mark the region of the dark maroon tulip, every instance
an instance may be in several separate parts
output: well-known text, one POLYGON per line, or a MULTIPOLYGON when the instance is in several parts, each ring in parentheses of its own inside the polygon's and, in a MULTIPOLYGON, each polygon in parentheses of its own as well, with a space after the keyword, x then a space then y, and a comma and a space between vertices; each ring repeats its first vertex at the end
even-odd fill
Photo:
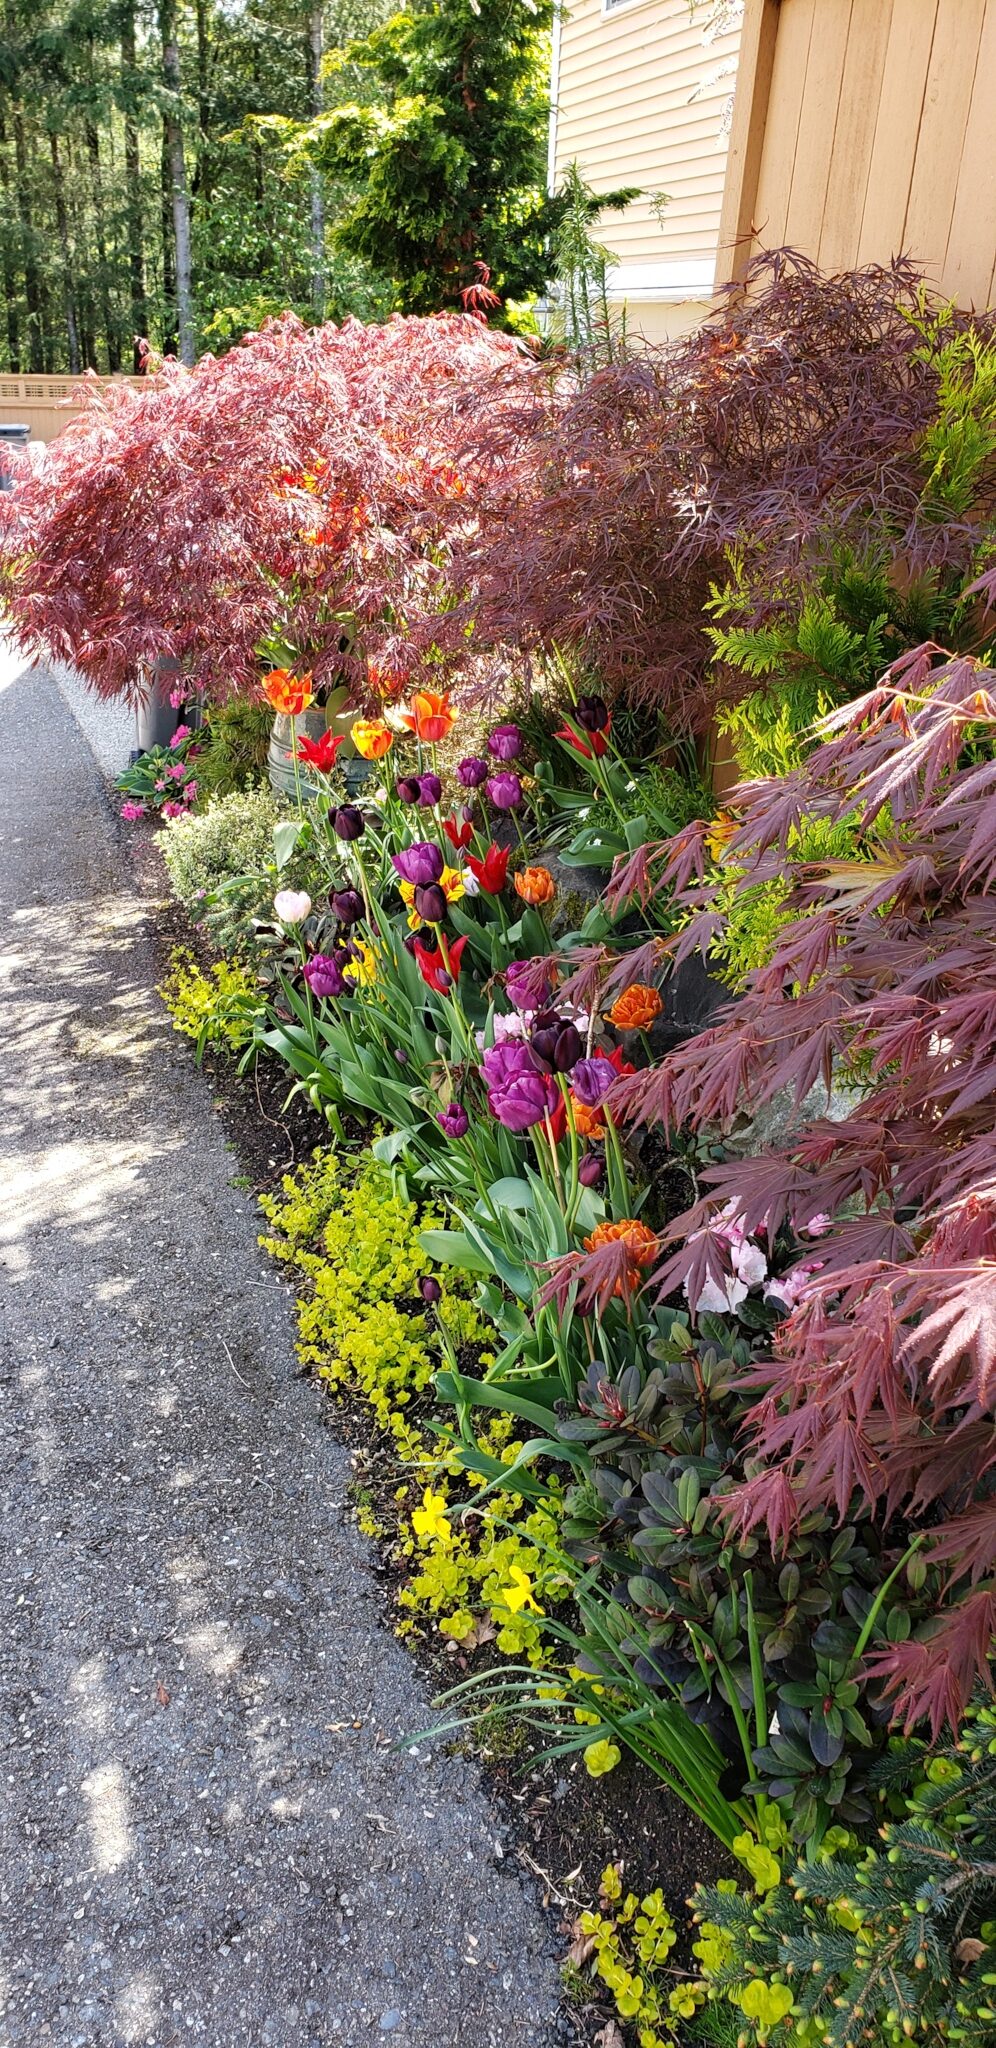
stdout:
POLYGON ((362 895, 355 889, 348 888, 330 893, 330 905, 341 924, 348 927, 361 919, 364 915, 365 907, 362 895))
POLYGON ((442 1290, 438 1281, 433 1276, 424 1276, 419 1282, 419 1291, 424 1301, 428 1304, 433 1305, 439 1302, 442 1297, 442 1290))
POLYGON ((395 785, 396 794, 402 803, 415 804, 420 801, 421 785, 419 777, 406 776, 397 779, 395 785))
POLYGON ((356 806, 348 805, 342 807, 335 812, 333 822, 336 836, 347 842, 357 841, 363 834, 366 826, 363 814, 356 806))
POLYGON ((578 1169, 578 1178, 582 1185, 589 1188, 594 1188, 600 1185, 604 1177, 604 1162, 597 1154, 589 1152, 584 1155, 580 1162, 578 1169))
POLYGON ((445 892, 437 882, 415 887, 414 906, 417 914, 427 922, 433 924, 439 924, 445 919, 447 906, 445 892))
POLYGON ((609 721, 608 708, 603 698, 596 695, 580 696, 575 707, 575 714, 577 721, 582 727, 591 732, 601 732, 605 730, 609 721))

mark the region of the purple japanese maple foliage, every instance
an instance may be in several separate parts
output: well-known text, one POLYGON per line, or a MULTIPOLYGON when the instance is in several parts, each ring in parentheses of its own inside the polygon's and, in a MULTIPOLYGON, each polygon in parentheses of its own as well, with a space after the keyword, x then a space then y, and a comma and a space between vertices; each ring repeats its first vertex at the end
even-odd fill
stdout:
MULTIPOLYGON (((757 1399, 750 1416, 757 1472, 729 1497, 727 1512, 735 1534, 763 1526, 777 1548, 805 1513, 828 1508, 844 1523, 858 1502, 923 1534, 923 1557, 937 1573, 938 1605, 929 1629, 877 1652, 867 1665, 906 1722, 956 1723, 977 1675, 986 1675, 996 1622, 996 776, 996 672, 922 647, 898 663, 879 687, 824 721, 821 744, 793 775, 741 787, 733 802, 740 823, 723 856, 738 894, 785 875, 798 915, 782 927, 772 956, 720 1020, 652 1068, 617 1082, 608 1101, 618 1117, 668 1128, 715 1126, 790 1089, 798 1106, 815 1082, 844 1077, 857 1091, 844 1121, 802 1119, 779 1146, 708 1170, 709 1193, 664 1233, 665 1256, 651 1282, 661 1298, 684 1284, 691 1300, 730 1269, 719 1212, 732 1201, 747 1233, 792 1232, 814 1267, 754 1375, 757 1399), (855 859, 802 864, 794 829, 801 816, 853 821, 858 839, 855 859), (822 1229, 814 1247, 806 1226, 819 1215, 822 1229)), ((696 823, 677 836, 652 886, 678 887, 693 915, 672 949, 675 960, 710 942, 719 918, 718 893, 707 878, 706 826, 696 823)))

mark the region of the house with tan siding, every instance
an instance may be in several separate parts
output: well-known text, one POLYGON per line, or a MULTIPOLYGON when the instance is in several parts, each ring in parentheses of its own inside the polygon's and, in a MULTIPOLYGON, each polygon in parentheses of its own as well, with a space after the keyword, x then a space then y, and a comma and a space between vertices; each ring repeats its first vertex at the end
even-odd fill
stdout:
POLYGON ((610 278, 611 298, 626 305, 628 327, 656 341, 687 329, 707 310, 714 285, 736 278, 759 249, 791 245, 832 271, 909 253, 941 294, 980 310, 996 299, 996 148, 992 139, 996 97, 996 0, 746 0, 743 8, 699 0, 563 0, 555 36, 550 144, 551 182, 575 159, 595 190, 639 185, 642 197, 623 213, 604 213, 598 233, 616 257, 610 278))
POLYGON ((626 307, 628 327, 659 341, 693 326, 709 304, 714 284, 728 144, 728 109, 734 78, 739 36, 736 26, 707 40, 712 6, 689 7, 689 0, 565 0, 556 20, 551 91, 550 177, 553 188, 574 159, 595 191, 639 186, 642 196, 622 212, 604 212, 597 233, 615 257, 608 284, 612 302, 626 307))

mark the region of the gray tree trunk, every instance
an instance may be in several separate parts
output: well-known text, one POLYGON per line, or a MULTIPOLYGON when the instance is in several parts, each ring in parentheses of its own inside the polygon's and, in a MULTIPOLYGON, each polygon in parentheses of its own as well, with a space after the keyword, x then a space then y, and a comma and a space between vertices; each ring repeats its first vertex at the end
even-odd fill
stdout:
POLYGON ((179 359, 190 368, 195 363, 195 340, 192 277, 190 206, 180 109, 181 77, 176 28, 175 0, 160 0, 159 13, 163 55, 163 76, 169 99, 164 117, 171 190, 179 359))
MULTIPOLYGON (((325 216, 322 174, 316 166, 310 172, 311 202, 312 304, 317 319, 324 320, 327 285, 325 242, 325 216)), ((323 94, 321 68, 324 41, 322 0, 310 0, 308 26, 308 66, 312 116, 319 116, 323 110, 323 94)))

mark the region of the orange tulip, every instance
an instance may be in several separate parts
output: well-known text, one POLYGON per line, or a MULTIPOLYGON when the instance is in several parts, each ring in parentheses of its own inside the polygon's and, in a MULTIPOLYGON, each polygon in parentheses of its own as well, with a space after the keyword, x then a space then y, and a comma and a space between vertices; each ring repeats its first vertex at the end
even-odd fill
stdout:
POLYGON ((623 1242, 627 1249, 627 1269, 625 1280, 619 1279, 613 1292, 618 1295, 634 1290, 639 1284, 643 1271, 654 1263, 659 1250, 659 1239, 649 1228, 638 1220, 628 1218, 616 1223, 602 1222, 584 1241, 585 1251, 592 1252, 611 1242, 623 1242))
POLYGON ((556 888, 552 875, 544 866, 528 866, 522 871, 514 871, 513 878, 515 890, 523 901, 529 905, 535 907, 551 902, 556 894, 556 888))
POLYGON ((591 1107, 579 1101, 572 1095, 571 1099, 575 1126, 578 1134, 590 1140, 596 1140, 605 1136, 606 1126, 601 1106, 591 1107))
POLYGON ((393 736, 390 729, 383 720, 371 720, 359 719, 351 726, 351 737, 358 753, 364 760, 375 761, 384 757, 393 744, 393 736))
POLYGON ((645 984, 635 983, 624 989, 608 1013, 608 1019, 620 1032, 648 1028, 663 1011, 663 1000, 656 988, 645 984))
POLYGON ((293 717, 301 715, 313 701, 311 672, 297 678, 287 669, 275 669, 263 677, 263 688, 266 696, 275 710, 293 717))
POLYGON ((456 722, 456 714, 451 705, 448 693, 438 694, 425 690, 414 693, 410 710, 401 713, 402 722, 423 742, 432 743, 445 739, 456 722))
POLYGON ((371 657, 367 657, 367 678, 370 689, 383 700, 395 698, 407 685, 409 674, 408 670, 389 660, 378 661, 371 657))

